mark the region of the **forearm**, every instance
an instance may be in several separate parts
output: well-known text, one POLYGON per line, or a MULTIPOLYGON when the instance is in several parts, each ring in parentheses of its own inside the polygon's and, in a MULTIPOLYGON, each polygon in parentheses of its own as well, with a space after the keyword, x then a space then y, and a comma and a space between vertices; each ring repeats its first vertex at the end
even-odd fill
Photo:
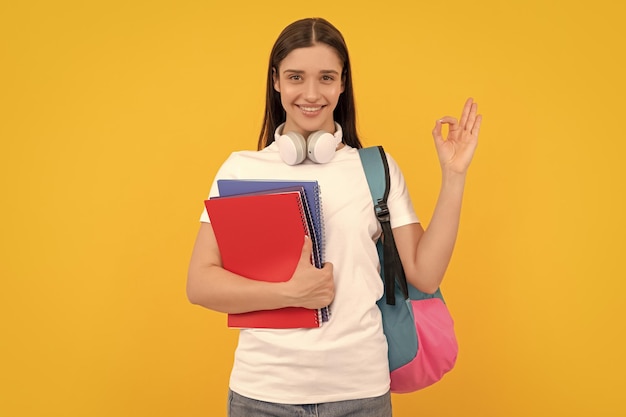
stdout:
POLYGON ((467 171, 477 145, 482 116, 477 114, 477 104, 470 98, 466 101, 459 123, 454 117, 446 116, 438 120, 432 132, 442 170, 442 183, 440 192, 431 221, 425 232, 419 224, 405 225, 392 230, 394 235, 407 280, 423 292, 434 293, 440 285, 450 261, 458 233, 462 201, 467 171), (442 124, 449 124, 449 131, 445 141, 442 135, 442 124))
POLYGON ((212 228, 209 223, 202 223, 195 242, 188 270, 187 285, 187 295, 190 302, 214 310, 227 313, 237 313, 267 309, 274 309, 284 307, 289 300, 284 293, 285 283, 277 283, 253 280, 238 275, 226 270, 222 266, 221 258, 212 228))
POLYGON ((415 267, 414 280, 428 292, 434 292, 440 285, 450 261, 452 255, 458 232, 461 208, 465 182, 465 175, 457 174, 443 174, 440 192, 431 221, 418 243, 415 256, 415 267))
POLYGON ((290 306, 316 309, 329 305, 334 297, 334 282, 332 264, 326 263, 320 270, 311 264, 312 243, 310 239, 304 239, 301 256, 291 278, 284 282, 272 282, 250 279, 233 273, 223 268, 220 254, 211 225, 203 222, 198 233, 189 265, 187 284, 187 297, 193 303, 217 311, 228 313, 239 313, 262 310, 271 310, 290 306))
POLYGON ((275 283, 248 279, 232 273, 219 266, 198 266, 190 268, 188 277, 187 294, 190 301, 195 304, 217 311, 227 313, 240 313, 261 310, 270 310, 285 307, 289 304, 287 295, 284 290, 285 283, 275 283))

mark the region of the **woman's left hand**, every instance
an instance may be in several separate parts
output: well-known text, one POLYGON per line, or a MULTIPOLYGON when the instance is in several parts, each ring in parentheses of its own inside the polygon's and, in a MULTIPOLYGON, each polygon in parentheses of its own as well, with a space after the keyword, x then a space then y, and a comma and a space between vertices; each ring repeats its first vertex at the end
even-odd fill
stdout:
POLYGON ((482 115, 477 115, 477 103, 473 102, 473 98, 469 98, 466 102, 463 109, 460 122, 455 118, 450 116, 446 116, 438 120, 432 132, 440 163, 443 171, 451 173, 465 174, 470 164, 478 142, 478 136, 482 119, 482 115), (442 134, 442 124, 449 124, 449 129, 447 137, 444 141, 442 134))

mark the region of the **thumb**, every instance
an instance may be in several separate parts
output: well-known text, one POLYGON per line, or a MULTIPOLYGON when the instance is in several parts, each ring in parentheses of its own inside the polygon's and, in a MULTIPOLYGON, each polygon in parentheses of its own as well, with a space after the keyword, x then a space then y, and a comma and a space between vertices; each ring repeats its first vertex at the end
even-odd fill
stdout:
POLYGON ((310 264, 311 263, 312 253, 312 243, 311 238, 307 235, 304 236, 304 241, 301 254, 300 262, 305 262, 310 264))

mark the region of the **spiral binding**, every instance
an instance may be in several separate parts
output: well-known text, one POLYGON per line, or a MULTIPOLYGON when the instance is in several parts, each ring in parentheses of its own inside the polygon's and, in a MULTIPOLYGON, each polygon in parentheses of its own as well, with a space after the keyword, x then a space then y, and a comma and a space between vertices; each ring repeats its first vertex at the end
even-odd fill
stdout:
MULTIPOLYGON (((315 203, 319 211, 319 219, 320 221, 318 233, 319 239, 319 244, 321 263, 322 267, 326 260, 326 230, 324 222, 323 208, 322 199, 322 195, 320 186, 316 183, 315 188, 315 203)), ((322 323, 329 321, 331 314, 331 310, 330 305, 319 310, 320 312, 322 323)))
POLYGON ((320 239, 320 255, 322 264, 325 262, 326 256, 325 257, 326 251, 326 247, 325 243, 326 241, 326 237, 323 210, 321 189, 318 183, 314 187, 316 192, 315 195, 315 203, 319 209, 320 219, 319 231, 320 239))

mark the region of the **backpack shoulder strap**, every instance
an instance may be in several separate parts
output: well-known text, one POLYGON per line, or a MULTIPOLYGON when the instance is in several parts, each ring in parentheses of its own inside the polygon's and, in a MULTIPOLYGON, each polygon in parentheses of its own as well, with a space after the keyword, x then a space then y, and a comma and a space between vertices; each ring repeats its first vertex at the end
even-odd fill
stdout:
POLYGON ((386 163, 386 157, 382 146, 375 146, 373 147, 363 148, 359 149, 359 153, 368 184, 372 197, 377 215, 380 209, 377 205, 380 201, 386 203, 389 192, 389 180, 388 167, 386 163))
POLYGON ((386 299, 387 304, 395 305, 395 283, 398 283, 404 297, 408 298, 408 287, 391 228, 390 221, 390 214, 387 206, 390 184, 389 170, 385 152, 382 146, 377 146, 359 149, 359 154, 370 190, 372 197, 375 213, 383 230, 383 234, 377 243, 378 254, 381 266, 380 274, 384 282, 386 299))

